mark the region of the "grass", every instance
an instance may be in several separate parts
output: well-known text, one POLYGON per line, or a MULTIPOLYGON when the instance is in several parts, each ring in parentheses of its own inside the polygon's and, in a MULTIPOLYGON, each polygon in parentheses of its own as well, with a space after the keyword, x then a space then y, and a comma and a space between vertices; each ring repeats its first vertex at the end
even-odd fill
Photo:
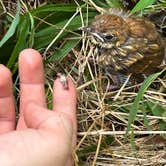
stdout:
MULTIPOLYGON (((11 69, 14 75, 15 87, 15 95, 18 103, 18 95, 19 91, 17 88, 18 83, 17 66, 18 52, 24 48, 32 47, 40 51, 44 59, 46 74, 46 93, 48 101, 48 107, 51 108, 53 79, 55 78, 56 74, 60 72, 64 73, 72 78, 77 87, 78 95, 78 143, 76 148, 75 165, 159 165, 166 164, 165 155, 165 147, 166 141, 165 137, 166 125, 166 85, 165 72, 154 74, 146 79, 144 83, 130 87, 124 87, 119 91, 114 91, 108 92, 103 89, 103 83, 109 86, 110 82, 108 78, 103 75, 100 68, 95 63, 93 59, 91 63, 94 63, 93 68, 87 58, 93 57, 94 52, 94 48, 86 38, 86 34, 78 29, 87 25, 93 20, 95 15, 101 11, 106 7, 123 7, 122 1, 107 0, 83 1, 64 1, 66 4, 54 3, 50 0, 37 5, 29 4, 20 0, 21 10, 21 15, 15 14, 20 11, 15 2, 10 7, 10 1, 3 1, 0 9, 4 14, 5 18, 3 22, 6 34, 0 42, 1 45, 0 50, 0 63, 3 63, 11 69), (150 86, 152 83, 159 87, 150 86), (132 89, 139 89, 139 91, 135 91, 132 89), (162 74, 162 78, 158 76, 162 74), (129 133, 126 135, 126 130, 129 133), (5 5, 3 4, 9 2, 5 5)), ((140 0, 131 11, 136 12, 141 15, 147 16, 155 11, 166 10, 166 4, 164 0, 159 0, 154 3, 154 0, 148 0, 144 1, 140 0)))

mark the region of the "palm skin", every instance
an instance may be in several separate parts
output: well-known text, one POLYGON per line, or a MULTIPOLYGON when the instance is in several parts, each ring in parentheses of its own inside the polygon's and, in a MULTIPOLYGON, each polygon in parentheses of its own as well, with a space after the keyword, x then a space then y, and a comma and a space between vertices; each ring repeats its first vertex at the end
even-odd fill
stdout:
POLYGON ((32 49, 27 49, 20 53, 19 60, 20 89, 20 118, 16 127, 15 120, 15 116, 14 103, 12 89, 12 80, 10 71, 4 65, 0 65, 0 118, 0 165, 9 166, 47 166, 45 165, 54 166, 62 166, 66 165, 68 166, 73 165, 71 155, 76 142, 76 93, 75 88, 71 80, 68 79, 69 86, 68 90, 65 91, 59 79, 55 79, 53 90, 53 111, 48 110, 46 106, 46 101, 44 93, 44 75, 42 59, 39 53, 32 49))

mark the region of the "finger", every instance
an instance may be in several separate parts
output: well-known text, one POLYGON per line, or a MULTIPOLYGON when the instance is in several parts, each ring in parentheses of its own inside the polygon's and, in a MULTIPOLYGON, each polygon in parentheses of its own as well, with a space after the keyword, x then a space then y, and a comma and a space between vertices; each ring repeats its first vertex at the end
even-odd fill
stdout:
POLYGON ((13 130, 14 130, 15 126, 15 114, 14 103, 12 87, 12 82, 11 73, 4 65, 0 65, 0 134, 13 130))
POLYGON ((62 113, 62 114, 58 112, 48 111, 47 109, 40 106, 33 102, 29 102, 31 103, 28 103, 25 111, 24 114, 25 121, 27 125, 29 128, 40 129, 50 131, 54 131, 52 130, 60 131, 56 134, 60 134, 62 132, 62 128, 64 128, 66 132, 71 134, 72 132, 72 128, 73 128, 71 120, 66 115, 62 113))
POLYGON ((44 72, 42 58, 40 54, 36 50, 30 49, 26 49, 22 51, 19 56, 19 65, 20 85, 20 117, 18 123, 17 129, 22 129, 26 127, 23 116, 23 113, 25 109, 26 104, 30 101, 33 101, 39 105, 39 106, 46 107, 45 93, 44 90, 44 72))
POLYGON ((54 85, 53 90, 54 88, 53 97, 53 110, 56 111, 64 113, 72 120, 74 133, 73 138, 73 146, 75 146, 76 142, 77 125, 76 114, 76 90, 74 85, 71 79, 68 78, 68 87, 66 90, 61 83, 59 78, 57 78, 54 83, 54 85))
MULTIPOLYGON (((72 145, 73 149, 75 148, 77 139, 77 127, 76 110, 76 103, 77 105, 76 98, 76 89, 71 79, 68 78, 68 87, 69 88, 65 89, 60 81, 60 78, 57 78, 54 83, 53 102, 53 108, 55 112, 60 112, 66 114, 67 117, 70 118, 73 124, 73 128, 72 145)), ((73 165, 73 157, 71 156, 69 156, 67 165, 73 165)))
POLYGON ((68 89, 65 89, 61 83, 59 78, 57 78, 54 83, 53 91, 54 89, 53 96, 53 110, 56 111, 64 113, 71 119, 73 123, 73 127, 76 132, 77 127, 76 116, 76 90, 74 85, 71 79, 68 78, 68 89))

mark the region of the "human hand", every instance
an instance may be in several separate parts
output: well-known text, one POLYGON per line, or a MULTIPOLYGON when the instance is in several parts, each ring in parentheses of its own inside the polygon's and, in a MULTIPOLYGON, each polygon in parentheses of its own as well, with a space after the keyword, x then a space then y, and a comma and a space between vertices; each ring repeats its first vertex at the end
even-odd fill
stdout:
POLYGON ((32 49, 26 49, 20 53, 19 60, 20 91, 20 114, 17 127, 15 123, 15 115, 14 102, 12 90, 12 80, 10 71, 4 66, 0 64, 0 165, 7 166, 61 166, 65 165, 69 166, 72 165, 72 159, 71 157, 72 151, 76 143, 76 132, 77 128, 76 121, 76 93, 75 88, 71 80, 68 78, 69 89, 64 89, 58 77, 55 81, 53 89, 53 112, 47 109, 44 91, 44 75, 42 59, 39 53, 32 49))

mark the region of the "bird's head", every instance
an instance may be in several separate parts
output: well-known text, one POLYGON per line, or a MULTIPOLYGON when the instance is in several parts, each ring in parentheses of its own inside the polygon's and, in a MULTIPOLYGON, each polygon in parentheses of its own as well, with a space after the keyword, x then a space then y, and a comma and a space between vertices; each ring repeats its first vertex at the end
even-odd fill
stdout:
POLYGON ((85 27, 81 28, 88 33, 93 44, 94 43, 96 45, 102 47, 100 48, 104 48, 108 49, 114 47, 118 47, 125 42, 127 37, 129 33, 129 30, 127 25, 123 18, 120 17, 120 16, 109 14, 102 14, 97 16, 96 15, 95 19, 90 26, 85 27))

